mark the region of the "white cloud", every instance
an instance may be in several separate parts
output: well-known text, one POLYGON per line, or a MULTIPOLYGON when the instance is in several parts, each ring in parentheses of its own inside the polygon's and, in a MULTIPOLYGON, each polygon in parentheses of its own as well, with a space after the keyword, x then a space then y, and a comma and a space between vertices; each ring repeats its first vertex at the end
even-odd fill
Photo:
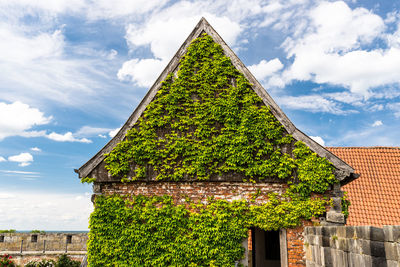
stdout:
POLYGON ((381 120, 379 120, 375 121, 372 125, 372 127, 382 126, 383 124, 381 120))
POLYGON ((325 141, 319 136, 309 136, 309 137, 318 143, 322 146, 325 146, 325 141))
POLYGON ((87 230, 89 216, 93 209, 93 205, 90 199, 90 194, 74 194, 18 191, 13 192, 5 191, 0 191, 0 208, 2 216, 0 216, 0 229, 7 229, 11 227, 18 230, 36 229, 49 230, 87 230))
POLYGON ((293 80, 309 80, 319 83, 326 83, 343 86, 349 89, 354 93, 369 97, 371 88, 393 84, 400 84, 400 77, 397 72, 400 67, 400 48, 394 45, 390 46, 386 49, 375 48, 367 50, 362 48, 371 44, 378 39, 385 41, 394 35, 384 33, 385 29, 385 22, 381 17, 364 8, 356 8, 352 10, 345 2, 339 1, 336 2, 323 2, 306 14, 307 26, 300 29, 301 34, 294 35, 286 40, 283 46, 290 57, 294 58, 293 64, 284 71, 283 77, 286 82, 293 80))
POLYGON ((20 154, 8 157, 8 161, 14 162, 18 162, 19 164, 19 166, 24 167, 30 165, 33 161, 33 157, 30 153, 26 153, 26 152, 24 153, 20 153, 20 154))
POLYGON ((121 128, 120 126, 119 128, 117 128, 109 132, 109 136, 112 138, 113 137, 118 133, 121 128))
POLYGON ((29 149, 32 151, 37 152, 41 152, 42 150, 40 148, 36 147, 33 147, 29 149))
POLYGON ((4 162, 7 161, 4 157, 0 156, 0 162, 4 162))
POLYGON ((108 132, 113 129, 107 128, 96 127, 88 126, 84 126, 82 127, 73 135, 86 137, 91 136, 95 136, 101 134, 108 133, 108 132))
POLYGON ((149 46, 154 58, 141 59, 135 58, 125 62, 118 73, 119 80, 129 80, 140 86, 145 87, 152 85, 160 74, 162 70, 203 15, 229 44, 234 45, 238 36, 243 30, 240 24, 223 15, 216 15, 209 12, 211 8, 208 2, 179 2, 150 16, 148 20, 143 23, 133 23, 128 25, 126 37, 128 44, 133 51, 139 47, 147 47, 149 46))
POLYGON ((92 141, 86 138, 77 138, 71 133, 73 132, 68 132, 64 134, 60 134, 53 132, 49 133, 51 134, 46 135, 46 136, 48 139, 60 142, 76 142, 87 143, 91 143, 92 141))
POLYGON ((335 102, 327 99, 319 95, 307 95, 303 96, 288 96, 277 98, 278 102, 283 106, 296 110, 301 110, 315 112, 323 112, 335 114, 342 115, 350 113, 354 113, 356 111, 348 110, 343 110, 342 107, 335 102))
POLYGON ((98 136, 101 138, 107 138, 107 136, 105 135, 99 134, 98 136))
POLYGON ((0 170, 0 172, 14 174, 32 175, 36 175, 41 173, 38 172, 36 172, 22 171, 6 170, 0 170))
POLYGON ((387 108, 388 108, 394 112, 394 116, 396 117, 400 117, 400 102, 398 103, 391 103, 387 104, 387 108))
POLYGON ((25 136, 38 133, 34 131, 28 131, 33 127, 37 125, 43 125, 49 123, 52 117, 45 117, 43 112, 26 104, 25 104, 18 101, 10 104, 0 102, 0 140, 10 136, 25 136))
POLYGON ((161 73, 164 67, 166 66, 167 62, 162 60, 152 59, 141 59, 143 60, 135 59, 131 59, 133 60, 126 61, 119 70, 117 75, 120 80, 131 81, 139 86, 144 87, 149 87, 155 82, 157 78, 161 73))
POLYGON ((268 77, 273 75, 276 72, 280 70, 284 67, 280 60, 276 58, 269 61, 263 60, 262 60, 257 64, 249 66, 248 68, 253 75, 259 80, 263 80, 268 77))

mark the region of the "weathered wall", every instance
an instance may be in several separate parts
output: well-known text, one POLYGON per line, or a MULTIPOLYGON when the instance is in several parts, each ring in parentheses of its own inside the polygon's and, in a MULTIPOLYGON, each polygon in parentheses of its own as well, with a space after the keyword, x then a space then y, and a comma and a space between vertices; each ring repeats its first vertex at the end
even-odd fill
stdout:
POLYGON ((185 198, 188 197, 195 201, 207 201, 207 198, 212 197, 216 199, 224 199, 229 201, 243 199, 251 200, 259 191, 258 196, 255 200, 255 204, 265 203, 268 199, 268 193, 274 192, 280 194, 284 192, 288 185, 284 183, 259 183, 227 182, 135 182, 133 183, 106 183, 94 186, 94 192, 108 195, 112 194, 129 195, 139 195, 152 196, 156 195, 160 196, 167 195, 173 196, 176 203, 182 204, 186 203, 185 198))
POLYGON ((306 227, 304 231, 305 238, 304 247, 306 254, 306 265, 310 267, 330 266, 339 267, 367 267, 371 266, 388 267, 396 267, 400 266, 400 226, 386 226, 380 228, 369 226, 323 226, 321 227, 306 227))
POLYGON ((80 261, 85 257, 87 248, 86 243, 89 236, 85 233, 49 233, 45 234, 27 233, 0 233, 0 254, 8 254, 12 256, 15 263, 19 265, 22 265, 34 260, 39 261, 43 259, 56 259, 61 255, 65 253, 72 259, 80 261), (32 243, 32 236, 37 235, 37 241, 32 243), (71 236, 71 243, 67 243, 67 236, 71 236))
MULTIPOLYGON (((137 195, 139 194, 149 196, 160 195, 158 196, 171 195, 177 204, 186 204, 186 196, 195 201, 200 201, 205 202, 209 196, 218 199, 225 199, 229 201, 241 199, 252 200, 257 193, 258 197, 255 200, 255 204, 261 204, 268 201, 268 193, 274 192, 280 194, 286 190, 288 184, 282 183, 254 183, 232 182, 214 182, 203 181, 199 182, 144 182, 122 183, 118 182, 106 183, 94 183, 94 193, 108 195, 114 194, 125 195, 137 195)), ((305 253, 303 247, 304 236, 303 233, 304 227, 312 224, 311 222, 305 221, 302 226, 292 229, 287 229, 287 250, 288 266, 293 267, 306 266, 305 253)), ((339 206, 337 209, 340 209, 340 202, 332 208, 328 213, 337 213, 342 216, 340 210, 336 211, 335 206, 339 206)), ((337 223, 337 221, 333 221, 330 223, 337 223)), ((336 191, 341 191, 339 187, 336 191)), ((252 250, 251 245, 248 250, 252 250)), ((340 222, 345 220, 341 218, 340 222)))

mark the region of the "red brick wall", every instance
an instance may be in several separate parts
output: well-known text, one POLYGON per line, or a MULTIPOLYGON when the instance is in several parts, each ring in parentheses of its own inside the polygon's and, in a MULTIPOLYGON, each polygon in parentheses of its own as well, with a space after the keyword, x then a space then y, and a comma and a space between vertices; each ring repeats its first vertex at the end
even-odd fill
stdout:
POLYGON ((117 183, 101 184, 101 193, 108 195, 115 193, 122 195, 139 195, 139 194, 148 196, 159 195, 157 196, 169 195, 173 196, 176 203, 185 203, 185 198, 186 196, 195 201, 206 201, 208 197, 213 197, 217 199, 225 199, 229 201, 243 199, 250 200, 258 191, 260 196, 256 198, 255 204, 262 204, 268 200, 268 193, 274 192, 280 194, 284 192, 287 187, 287 184, 281 183, 252 183, 207 182, 136 182, 132 183, 117 183))
POLYGON ((309 221, 304 221, 302 226, 292 229, 286 229, 287 239, 288 261, 288 267, 301 267, 306 266, 305 254, 303 246, 304 246, 304 236, 303 232, 305 226, 310 226, 313 224, 309 221))

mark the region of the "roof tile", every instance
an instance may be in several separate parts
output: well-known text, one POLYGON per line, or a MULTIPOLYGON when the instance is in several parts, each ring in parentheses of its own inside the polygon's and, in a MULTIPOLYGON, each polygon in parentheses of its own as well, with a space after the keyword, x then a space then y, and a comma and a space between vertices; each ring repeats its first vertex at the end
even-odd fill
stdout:
POLYGON ((355 169, 356 173, 360 173, 360 177, 347 185, 343 186, 343 190, 347 191, 351 204, 349 208, 349 216, 347 220, 347 225, 370 225, 374 226, 393 225, 400 225, 400 147, 328 147, 327 149, 336 155, 355 169))

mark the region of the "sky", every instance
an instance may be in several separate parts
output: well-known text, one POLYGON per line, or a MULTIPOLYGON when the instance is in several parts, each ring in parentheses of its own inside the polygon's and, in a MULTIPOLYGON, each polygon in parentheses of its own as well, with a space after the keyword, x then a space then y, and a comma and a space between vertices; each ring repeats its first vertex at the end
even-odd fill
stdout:
POLYGON ((90 201, 91 185, 81 184, 74 170, 86 162, 112 138, 137 106, 155 80, 203 15, 256 77, 298 128, 325 146, 400 146, 400 0, 390 1, 232 0, 204 0, 182 1, 156 0, 115 1, 71 0, 0 0, 0 229, 34 230, 88 230, 88 216, 93 209, 90 201))

